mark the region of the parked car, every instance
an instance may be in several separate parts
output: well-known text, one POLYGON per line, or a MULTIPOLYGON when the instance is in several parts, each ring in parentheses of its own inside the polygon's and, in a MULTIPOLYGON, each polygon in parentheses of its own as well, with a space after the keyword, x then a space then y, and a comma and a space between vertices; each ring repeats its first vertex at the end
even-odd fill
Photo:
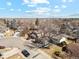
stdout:
POLYGON ((49 42, 56 45, 61 46, 61 47, 67 44, 65 41, 66 40, 61 40, 49 37, 49 42), (60 43, 60 41, 61 41, 61 42, 60 43))
POLYGON ((24 49, 23 51, 22 49, 22 54, 26 57, 28 57, 30 54, 28 51, 24 49))

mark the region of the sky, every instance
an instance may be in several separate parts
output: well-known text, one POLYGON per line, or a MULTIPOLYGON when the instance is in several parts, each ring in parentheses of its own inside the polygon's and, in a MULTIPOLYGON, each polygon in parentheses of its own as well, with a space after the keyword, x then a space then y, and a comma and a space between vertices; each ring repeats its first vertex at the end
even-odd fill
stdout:
POLYGON ((62 17, 78 14, 79 12, 79 0, 0 0, 0 17, 18 17, 31 18, 35 18, 39 17, 37 18, 43 17, 43 18, 58 17, 62 17))

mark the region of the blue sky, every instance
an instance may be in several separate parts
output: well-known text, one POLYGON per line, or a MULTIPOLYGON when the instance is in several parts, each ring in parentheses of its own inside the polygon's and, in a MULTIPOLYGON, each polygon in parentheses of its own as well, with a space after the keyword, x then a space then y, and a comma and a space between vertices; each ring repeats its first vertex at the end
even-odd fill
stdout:
POLYGON ((34 18, 39 17, 54 17, 52 16, 56 17, 67 16, 75 14, 78 14, 79 12, 79 0, 0 0, 0 17, 20 17, 29 18, 36 17, 34 18))

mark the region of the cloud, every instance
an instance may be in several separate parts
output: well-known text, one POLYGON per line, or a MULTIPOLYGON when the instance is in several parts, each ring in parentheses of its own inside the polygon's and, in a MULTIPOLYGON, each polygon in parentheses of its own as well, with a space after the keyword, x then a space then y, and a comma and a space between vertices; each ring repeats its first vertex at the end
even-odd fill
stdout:
POLYGON ((73 0, 62 0, 62 2, 66 3, 67 2, 73 2, 73 0))
POLYGON ((62 0, 62 2, 67 2, 67 0, 62 0))
POLYGON ((45 3, 49 4, 49 1, 47 0, 30 0, 34 3, 45 3))
POLYGON ((52 10, 50 14, 51 17, 58 17, 61 13, 62 9, 60 8, 56 8, 52 9, 52 10))
POLYGON ((61 12, 61 9, 53 9, 54 14, 55 13, 57 13, 61 12))
POLYGON ((33 12, 31 11, 27 11, 29 10, 25 11, 26 13, 33 12))
POLYGON ((73 2, 73 0, 69 0, 69 2, 73 2))
POLYGON ((10 2, 6 2, 8 6, 11 6, 13 4, 10 2))
POLYGON ((62 8, 66 8, 68 6, 64 5, 60 5, 62 6, 57 5, 56 4, 54 8, 57 9, 62 8))
POLYGON ((31 3, 37 4, 40 3, 44 3, 49 4, 49 1, 47 0, 23 0, 24 4, 31 3))
POLYGON ((33 13, 39 15, 45 14, 49 14, 50 9, 48 8, 40 8, 42 7, 38 8, 34 10, 28 11, 24 11, 27 13, 33 13))
POLYGON ((35 10, 32 11, 35 12, 35 13, 41 15, 39 14, 44 14, 49 13, 50 9, 48 8, 38 8, 35 10))
POLYGON ((58 4, 57 6, 56 4, 55 8, 59 8, 58 4))
POLYGON ((63 8, 64 8, 68 7, 65 5, 60 6, 63 8))
POLYGON ((37 5, 35 4, 28 4, 27 6, 31 7, 35 7, 37 5))
POLYGON ((23 1, 25 4, 30 2, 28 1, 30 0, 23 0, 23 1))
POLYGON ((14 9, 10 9, 10 11, 14 11, 14 9))
MULTIPOLYGON (((59 5, 55 5, 54 9, 52 10, 54 14, 55 13, 59 13, 61 11, 61 7, 59 5)), ((63 7, 65 7, 64 5, 63 7)))

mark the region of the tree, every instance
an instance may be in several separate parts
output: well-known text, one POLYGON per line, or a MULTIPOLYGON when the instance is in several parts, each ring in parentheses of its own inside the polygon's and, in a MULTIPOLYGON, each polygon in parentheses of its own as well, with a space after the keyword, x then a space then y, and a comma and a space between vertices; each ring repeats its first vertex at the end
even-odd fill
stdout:
POLYGON ((17 28, 16 20, 14 18, 11 22, 10 27, 10 29, 12 29, 16 30, 17 28))
POLYGON ((35 22, 35 25, 38 26, 39 24, 39 22, 38 17, 35 22))

